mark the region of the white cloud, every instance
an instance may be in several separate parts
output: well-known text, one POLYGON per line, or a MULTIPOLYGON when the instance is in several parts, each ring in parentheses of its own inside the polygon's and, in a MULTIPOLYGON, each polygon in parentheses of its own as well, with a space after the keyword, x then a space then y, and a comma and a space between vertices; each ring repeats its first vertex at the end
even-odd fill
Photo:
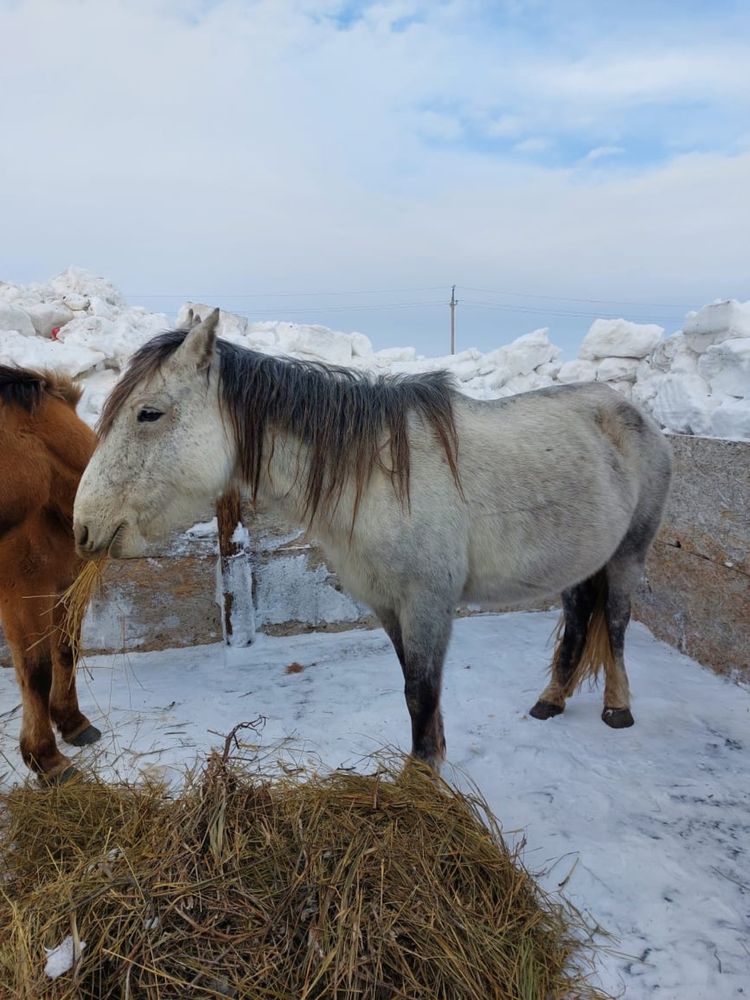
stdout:
POLYGON ((561 102, 572 101, 588 106, 639 103, 646 101, 683 99, 699 97, 703 99, 737 99, 746 105, 750 88, 750 69, 747 46, 743 44, 724 45, 711 49, 698 48, 661 49, 653 52, 623 52, 592 56, 576 61, 559 60, 536 68, 535 79, 539 93, 545 93, 561 102))
POLYGON ((432 111, 425 111, 418 118, 418 128, 423 136, 443 140, 459 140, 463 134, 463 129, 460 122, 455 117, 432 111))
POLYGON ((623 147, 614 145, 606 145, 593 148, 587 153, 583 159, 584 162, 593 162, 602 159, 622 155, 625 151, 623 147))
POLYGON ((550 140, 540 137, 531 137, 514 145, 514 150, 520 153, 529 154, 539 153, 547 151, 551 146, 550 140))
POLYGON ((462 144, 470 129, 514 141, 521 154, 560 146, 550 123, 594 134, 589 161, 616 155, 623 104, 701 90, 745 102, 746 70, 732 49, 723 68, 715 53, 635 57, 611 52, 577 61, 510 46, 499 59, 497 39, 466 28, 473 0, 441 4, 381 3, 342 31, 330 17, 341 5, 287 0, 229 0, 211 5, 139 0, 0 0, 0 34, 5 46, 0 71, 0 131, 6 142, 0 173, 3 204, 0 278, 40 279, 71 262, 91 266, 132 291, 310 290, 488 282, 546 293, 672 300, 684 294, 691 305, 724 293, 748 297, 744 259, 750 212, 746 195, 750 158, 713 152, 610 178, 530 165, 526 157, 488 155, 462 144), (417 13, 422 17, 395 32, 390 26, 417 13))
POLYGON ((519 135, 523 131, 524 127, 523 121, 519 117, 510 115, 502 115, 484 123, 484 132, 489 136, 495 138, 513 138, 519 135))

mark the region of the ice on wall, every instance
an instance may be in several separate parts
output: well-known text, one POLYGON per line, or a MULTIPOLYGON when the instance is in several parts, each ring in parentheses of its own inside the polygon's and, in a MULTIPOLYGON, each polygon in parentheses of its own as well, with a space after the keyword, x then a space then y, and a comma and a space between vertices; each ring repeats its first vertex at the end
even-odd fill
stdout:
MULTIPOLYGON (((485 353, 472 348, 451 356, 423 357, 412 347, 376 349, 365 335, 280 320, 251 319, 220 310, 219 335, 230 341, 266 353, 343 365, 375 373, 413 373, 446 368, 452 373, 461 391, 476 398, 498 398, 551 385, 587 381, 602 381, 643 406, 670 432, 750 439, 750 303, 733 300, 713 303, 687 315, 683 330, 666 337, 662 327, 619 319, 596 319, 582 338, 578 359, 563 362, 547 328, 532 331, 485 353)), ((104 401, 131 354, 154 335, 187 321, 189 310, 203 319, 214 307, 211 303, 186 302, 175 318, 128 305, 118 290, 107 280, 73 266, 44 284, 15 285, 0 282, 0 363, 63 370, 81 378, 84 392, 78 412, 93 426, 104 401)))
POLYGON ((220 609, 224 640, 227 645, 240 647, 252 644, 255 637, 255 609, 253 603, 253 574, 250 553, 250 541, 248 529, 239 522, 235 528, 231 540, 238 549, 236 553, 224 559, 219 555, 217 559, 217 592, 216 599, 220 609), (226 604, 227 594, 232 596, 228 622, 226 604))
POLYGON ((331 574, 325 564, 311 567, 306 553, 281 555, 269 561, 258 574, 256 600, 258 619, 256 623, 260 626, 284 623, 291 620, 313 625, 319 625, 326 622, 357 622, 367 610, 331 584, 331 574))

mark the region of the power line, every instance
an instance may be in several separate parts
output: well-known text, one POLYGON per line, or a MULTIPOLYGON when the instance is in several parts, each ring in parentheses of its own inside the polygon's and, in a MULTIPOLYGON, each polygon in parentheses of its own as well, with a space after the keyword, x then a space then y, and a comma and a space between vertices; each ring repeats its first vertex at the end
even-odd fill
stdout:
POLYGON ((148 292, 134 293, 129 292, 125 293, 128 298, 153 298, 176 299, 195 301, 201 299, 210 300, 246 298, 279 298, 339 296, 414 293, 432 291, 442 291, 444 286, 427 286, 407 288, 328 291, 306 292, 278 292, 232 293, 228 292, 212 293, 152 293, 148 292))
POLYGON ((648 308, 657 308, 680 309, 685 308, 681 305, 673 304, 629 301, 622 299, 610 299, 582 298, 562 296, 554 296, 536 293, 528 293, 516 291, 487 289, 468 286, 458 286, 465 290, 489 294, 521 297, 554 301, 564 301, 594 304, 602 304, 636 306, 648 308))
MULTIPOLYGON (((433 308, 438 306, 443 307, 445 302, 439 301, 432 301, 428 302, 403 302, 363 305, 365 304, 355 304, 351 306, 328 306, 320 305, 315 308, 326 313, 346 313, 354 311, 374 311, 416 307, 433 308)), ((312 307, 286 307, 279 305, 275 305, 270 308, 281 310, 285 314, 302 314, 309 315, 312 307)))
MULTIPOLYGON (((570 310, 558 310, 539 307, 485 302, 465 298, 462 300, 464 305, 491 310, 540 315, 562 317, 585 318, 619 318, 612 315, 603 317, 602 311, 591 312, 570 310)), ((653 318, 646 314, 638 314, 643 318, 653 318)), ((672 317, 657 317, 663 320, 672 317)))
MULTIPOLYGON (((204 301, 239 300, 281 300, 293 298, 338 298, 346 296, 377 295, 441 291, 444 286, 423 286, 410 288, 370 289, 316 291, 189 293, 126 293, 129 299, 150 299, 204 301)), ((523 298, 540 301, 581 303, 593 305, 625 306, 629 308, 683 310, 685 305, 658 303, 621 299, 606 299, 560 296, 509 290, 492 289, 460 285, 454 286, 467 292, 476 292, 482 294, 523 298)), ((496 303, 480 303, 475 300, 464 299, 465 303, 491 308, 547 312, 551 315, 589 316, 593 313, 550 310, 531 306, 496 303)), ((398 302, 372 306, 356 303, 346 306, 327 307, 328 311, 372 308, 396 308, 438 304, 431 302, 402 303, 398 302)), ((300 307, 293 311, 305 311, 300 307)), ((287 313, 293 308, 286 308, 287 313)))
MULTIPOLYGON (((193 295, 173 293, 128 293, 128 299, 183 300, 217 302, 236 302, 235 311, 242 315, 274 312, 285 317, 303 316, 309 317, 313 308, 319 313, 336 314, 421 308, 428 309, 444 306, 444 302, 432 300, 377 302, 366 303, 360 302, 341 303, 340 298, 345 297, 425 293, 443 290, 444 285, 394 289, 369 289, 322 291, 256 292, 228 292, 193 295), (295 299, 315 299, 315 305, 287 305, 286 300, 295 299), (338 299, 339 303, 329 304, 322 301, 327 298, 338 299)), ((464 296, 461 301, 468 307, 510 313, 575 319, 613 318, 612 307, 645 310, 674 310, 673 315, 656 317, 645 312, 629 317, 637 321, 658 319, 663 323, 678 319, 685 307, 674 304, 640 302, 624 300, 587 298, 482 288, 474 286, 452 285, 449 305, 451 316, 451 351, 455 352, 456 332, 456 287, 468 292, 494 296, 512 296, 532 301, 517 304, 483 300, 464 296), (608 315, 600 310, 568 309, 542 305, 546 303, 581 303, 594 306, 609 306, 608 315)))

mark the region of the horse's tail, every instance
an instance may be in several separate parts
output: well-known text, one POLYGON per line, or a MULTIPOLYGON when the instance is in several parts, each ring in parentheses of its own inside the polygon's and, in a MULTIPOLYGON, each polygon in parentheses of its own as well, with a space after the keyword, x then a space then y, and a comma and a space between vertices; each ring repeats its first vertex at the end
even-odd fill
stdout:
MULTIPOLYGON (((603 667, 606 674, 610 667, 614 666, 614 660, 609 629, 605 612, 608 594, 606 566, 588 579, 594 590, 594 598, 593 607, 586 628, 585 640, 580 658, 565 687, 565 693, 568 697, 581 686, 586 679, 596 682, 603 667)), ((564 618, 562 615, 558 627, 553 662, 553 672, 559 656, 564 626, 564 618)))

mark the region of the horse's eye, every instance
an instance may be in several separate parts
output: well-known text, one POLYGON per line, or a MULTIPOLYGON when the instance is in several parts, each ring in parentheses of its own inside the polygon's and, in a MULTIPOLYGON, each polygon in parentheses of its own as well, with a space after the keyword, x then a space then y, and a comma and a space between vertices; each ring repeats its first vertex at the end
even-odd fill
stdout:
POLYGON ((137 417, 138 422, 153 422, 158 420, 164 413, 155 409, 145 408, 140 410, 137 417))

